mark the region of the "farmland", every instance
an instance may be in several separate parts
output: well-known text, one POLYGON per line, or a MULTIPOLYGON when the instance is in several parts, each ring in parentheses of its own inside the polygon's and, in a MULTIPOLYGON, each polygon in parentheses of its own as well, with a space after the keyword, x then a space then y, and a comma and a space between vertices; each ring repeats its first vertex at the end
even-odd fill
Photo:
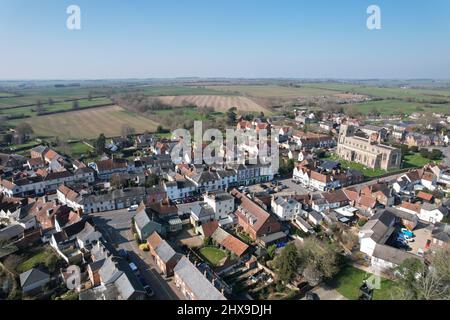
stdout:
POLYGON ((300 97, 312 97, 316 96, 333 95, 337 93, 331 90, 325 89, 301 86, 299 87, 294 87, 274 85, 231 85, 229 86, 215 86, 207 87, 225 92, 229 94, 241 95, 254 97, 265 98, 271 98, 294 99, 300 97))
MULTIPOLYGON (((19 107, 21 108, 5 109, 0 109, 0 115, 15 116, 23 115, 26 116, 32 116, 36 115, 36 107, 19 107)), ((73 109, 73 101, 67 101, 65 102, 55 102, 54 104, 50 105, 47 103, 43 105, 44 112, 55 112, 68 111, 73 109)), ((107 98, 92 98, 91 100, 85 99, 78 100, 78 108, 81 109, 95 106, 100 105, 111 104, 111 100, 107 98)))
POLYGON ((366 86, 349 84, 331 83, 308 83, 303 86, 307 88, 319 90, 332 90, 342 92, 351 92, 366 95, 383 98, 411 99, 426 100, 437 98, 443 99, 450 98, 450 90, 436 89, 419 89, 411 88, 389 87, 366 86))
POLYGON ((107 136, 119 136, 123 125, 128 125, 134 128, 138 133, 147 130, 151 131, 156 129, 158 123, 152 120, 139 116, 120 107, 115 106, 99 108, 94 109, 75 111, 69 113, 65 113, 34 117, 23 120, 14 120, 12 123, 28 122, 32 127, 36 135, 46 137, 58 137, 66 139, 74 139, 95 138, 102 132, 107 136))
POLYGON ((140 93, 145 95, 154 96, 179 96, 194 95, 192 96, 201 95, 225 95, 222 91, 211 88, 190 86, 144 86, 138 87, 135 90, 140 93))
POLYGON ((269 112, 268 110, 254 101, 246 97, 230 96, 206 95, 195 95, 191 96, 175 96, 159 97, 159 99, 165 103, 169 104, 173 106, 181 106, 185 103, 193 104, 202 107, 212 107, 218 112, 226 112, 229 108, 233 107, 237 108, 239 112, 269 112))
POLYGON ((11 93, 5 92, 0 92, 0 98, 5 98, 14 97, 15 95, 11 93))
POLYGON ((87 98, 90 94, 94 97, 106 96, 111 90, 111 88, 103 87, 86 86, 80 87, 75 86, 71 87, 40 86, 39 86, 28 88, 21 88, 11 91, 10 95, 4 96, 1 95, 3 92, 0 93, 0 109, 22 106, 34 105, 39 100, 44 103, 46 103, 50 97, 56 102, 58 102, 70 99, 80 99, 87 98))

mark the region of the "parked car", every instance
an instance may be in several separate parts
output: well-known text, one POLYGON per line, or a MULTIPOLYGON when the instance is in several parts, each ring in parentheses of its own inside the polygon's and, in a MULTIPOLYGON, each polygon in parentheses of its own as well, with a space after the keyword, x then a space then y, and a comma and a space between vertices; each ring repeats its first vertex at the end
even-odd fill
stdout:
POLYGON ((139 207, 139 205, 133 205, 129 207, 128 210, 129 212, 136 211, 139 207))
POLYGON ((131 262, 130 261, 129 265, 132 271, 137 275, 141 274, 139 272, 139 270, 135 263, 131 262))

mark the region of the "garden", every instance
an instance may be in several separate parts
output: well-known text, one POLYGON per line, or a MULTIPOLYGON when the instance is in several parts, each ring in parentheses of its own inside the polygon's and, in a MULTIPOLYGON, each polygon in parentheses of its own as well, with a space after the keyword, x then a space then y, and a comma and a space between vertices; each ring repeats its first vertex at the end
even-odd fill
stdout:
MULTIPOLYGON (((359 290, 364 280, 365 280, 372 276, 372 274, 366 272, 348 265, 343 268, 340 271, 333 279, 328 282, 328 285, 333 288, 341 294, 346 298, 350 300, 358 300, 359 296, 359 290)), ((395 282, 391 280, 385 278, 381 278, 380 289, 375 289, 373 299, 376 300, 392 300, 391 294, 395 286, 395 282)))
POLYGON ((206 246, 200 249, 199 248, 199 253, 204 260, 214 267, 216 267, 220 266, 224 264, 228 256, 227 252, 223 250, 213 246, 206 246))

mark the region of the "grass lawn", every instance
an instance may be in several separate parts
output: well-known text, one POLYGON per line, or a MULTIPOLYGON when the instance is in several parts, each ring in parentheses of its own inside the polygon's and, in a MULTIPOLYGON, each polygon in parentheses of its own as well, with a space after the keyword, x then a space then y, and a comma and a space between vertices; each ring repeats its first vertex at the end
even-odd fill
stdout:
POLYGON ((20 273, 26 272, 27 271, 33 268, 39 264, 44 263, 45 260, 50 254, 54 254, 48 250, 43 250, 39 252, 30 257, 26 260, 19 264, 16 269, 20 273))
POLYGON ((358 163, 340 159, 337 155, 333 154, 330 155, 330 156, 325 159, 330 159, 335 160, 340 162, 343 168, 349 168, 358 170, 363 173, 364 176, 367 177, 371 178, 378 177, 390 172, 394 172, 397 170, 392 170, 388 171, 381 169, 372 169, 368 168, 363 165, 358 163))
POLYGON ((226 252, 218 248, 209 246, 208 247, 204 247, 200 249, 200 253, 211 265, 216 266, 220 265, 220 264, 227 256, 226 252))
MULTIPOLYGON (((329 285, 337 290, 341 294, 345 297, 351 300, 357 300, 359 296, 359 289, 365 279, 369 278, 371 274, 351 266, 345 266, 335 277, 332 281, 330 281, 329 285)), ((388 279, 382 278, 381 283, 380 289, 375 289, 374 294, 374 300, 393 300, 391 295, 392 291, 395 286, 395 282, 388 279)))
POLYGON ((422 167, 427 164, 433 161, 428 159, 420 155, 420 153, 416 153, 414 154, 409 154, 404 157, 404 166, 405 168, 414 167, 422 167))
MULTIPOLYGON (((373 178, 381 176, 388 173, 394 173, 401 169, 393 169, 388 171, 381 169, 372 169, 368 168, 363 165, 358 163, 340 159, 336 154, 331 154, 326 156, 323 160, 329 159, 339 161, 344 168, 350 168, 358 170, 362 172, 365 177, 373 178)), ((426 164, 432 161, 421 156, 419 152, 414 154, 409 154, 404 157, 403 168, 415 168, 422 167, 426 164)))

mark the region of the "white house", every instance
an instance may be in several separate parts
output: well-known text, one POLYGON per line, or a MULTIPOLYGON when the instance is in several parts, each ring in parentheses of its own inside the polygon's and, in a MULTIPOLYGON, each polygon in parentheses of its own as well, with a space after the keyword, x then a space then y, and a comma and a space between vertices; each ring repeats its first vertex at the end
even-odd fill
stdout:
POLYGON ((424 221, 432 223, 441 222, 446 215, 448 214, 448 210, 446 207, 442 206, 438 206, 434 204, 426 203, 427 202, 423 203, 419 214, 418 215, 419 219, 423 220, 424 221))
POLYGON ((167 182, 163 182, 163 186, 164 190, 167 194, 168 198, 171 200, 176 200, 181 199, 192 196, 196 190, 195 186, 192 182, 185 179, 182 180, 172 181, 167 182))
POLYGON ((271 204, 271 208, 272 212, 278 216, 282 220, 287 221, 291 221, 295 219, 302 211, 302 205, 298 201, 290 197, 286 198, 284 197, 279 196, 275 197, 272 197, 271 204))
POLYGON ((227 218, 229 214, 233 213, 235 208, 234 198, 231 194, 224 192, 218 192, 216 193, 206 193, 204 196, 204 202, 211 207, 214 211, 215 215, 214 219, 218 221, 223 220, 227 218))

